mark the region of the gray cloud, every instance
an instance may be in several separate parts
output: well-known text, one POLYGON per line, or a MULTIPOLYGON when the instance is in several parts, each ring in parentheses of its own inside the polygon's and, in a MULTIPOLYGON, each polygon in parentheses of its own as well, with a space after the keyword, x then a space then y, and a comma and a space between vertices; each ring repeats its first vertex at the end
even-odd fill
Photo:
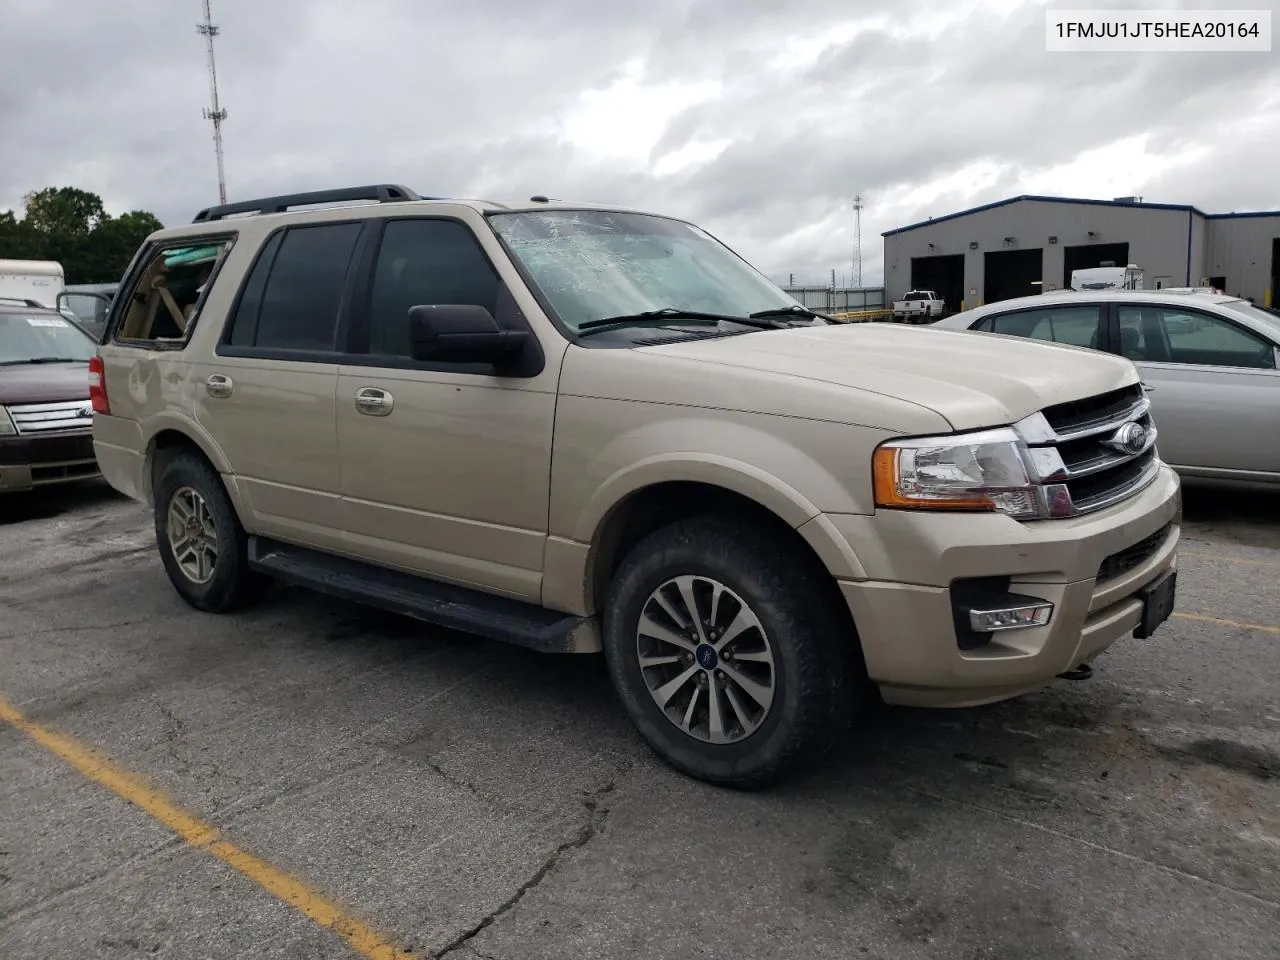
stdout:
MULTIPOLYGON (((1044 172, 1134 135, 1146 135, 1153 162, 1122 175, 1146 198, 1193 203, 1212 210, 1280 206, 1271 173, 1280 139, 1280 85, 1273 54, 1049 54, 1044 49, 1044 9, 1032 2, 1003 15, 979 3, 907 0, 890 5, 862 0, 659 0, 641 5, 592 0, 371 1, 358 8, 328 0, 214 0, 221 88, 231 118, 225 126, 229 190, 238 197, 369 181, 403 181, 426 193, 520 198, 536 192, 642 206, 696 219, 772 274, 818 280, 834 268, 847 275, 853 238, 850 198, 864 194, 864 280, 879 278, 880 230, 1043 186, 1044 172), (720 96, 676 109, 646 142, 635 104, 620 104, 585 143, 566 140, 565 119, 578 116, 582 94, 629 80, 644 85, 715 83, 720 96), (663 172, 671 156, 709 144, 725 147, 709 164, 663 172), (954 176, 980 167, 987 177, 967 184, 954 176)), ((210 128, 200 115, 208 100, 197 0, 50 3, 8 0, 5 19, 6 53, 0 65, 0 209, 18 205, 24 192, 50 185, 76 185, 101 193, 111 209, 150 208, 167 222, 181 222, 217 198, 210 128)), ((1108 196, 1109 184, 1086 179, 1039 191, 1108 196)))

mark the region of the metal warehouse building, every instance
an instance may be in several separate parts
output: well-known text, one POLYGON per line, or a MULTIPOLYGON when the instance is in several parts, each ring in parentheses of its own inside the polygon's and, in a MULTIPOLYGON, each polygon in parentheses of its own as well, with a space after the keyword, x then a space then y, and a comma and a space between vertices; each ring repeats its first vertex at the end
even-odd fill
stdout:
POLYGON ((1123 198, 1111 201, 1024 195, 894 229, 883 234, 886 300, 897 300, 911 288, 934 289, 952 311, 1068 286, 1071 271, 1111 263, 1120 267, 1133 262, 1145 271, 1145 288, 1211 285, 1266 306, 1280 303, 1280 212, 1207 214, 1192 206, 1141 202, 1140 198, 1123 198))

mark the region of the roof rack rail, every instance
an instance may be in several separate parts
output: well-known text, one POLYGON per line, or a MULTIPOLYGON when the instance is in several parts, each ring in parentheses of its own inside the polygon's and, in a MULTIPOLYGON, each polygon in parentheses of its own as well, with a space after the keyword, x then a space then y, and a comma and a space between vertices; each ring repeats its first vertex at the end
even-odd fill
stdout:
POLYGON ((50 309, 46 305, 32 299, 27 298, 9 297, 0 297, 0 302, 7 303, 12 303, 29 308, 50 309))
POLYGON ((220 220, 232 215, 245 213, 265 214, 286 212, 291 207, 355 201, 372 200, 380 202, 399 202, 438 198, 422 197, 406 186, 390 184, 375 184, 365 186, 317 191, 243 201, 206 208, 198 212, 192 222, 196 223, 220 220))

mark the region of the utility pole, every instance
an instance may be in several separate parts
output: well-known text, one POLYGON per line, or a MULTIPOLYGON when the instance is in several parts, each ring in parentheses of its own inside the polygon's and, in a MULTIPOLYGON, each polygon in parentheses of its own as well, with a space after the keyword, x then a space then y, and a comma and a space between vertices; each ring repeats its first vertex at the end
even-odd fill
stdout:
POLYGON ((860 192, 854 199, 854 286, 860 289, 863 284, 863 196, 860 192))
POLYGON ((207 48, 208 70, 210 79, 212 107, 203 109, 204 118, 213 122, 220 204, 226 204, 227 200, 224 167, 224 160, 221 125, 228 115, 226 110, 220 107, 214 49, 214 38, 219 34, 219 28, 212 23, 210 0, 203 0, 204 22, 197 25, 198 33, 206 38, 207 48))

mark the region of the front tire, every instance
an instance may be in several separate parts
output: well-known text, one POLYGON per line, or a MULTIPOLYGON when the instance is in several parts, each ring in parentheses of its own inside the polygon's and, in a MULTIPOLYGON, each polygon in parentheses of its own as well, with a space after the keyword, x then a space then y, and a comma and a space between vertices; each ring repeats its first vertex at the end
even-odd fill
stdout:
POLYGON ((208 462, 196 454, 184 451, 173 456, 163 467, 153 487, 157 545, 166 571, 177 593, 194 608, 215 614, 233 611, 257 599, 269 581, 248 568, 247 537, 219 475, 208 462))
POLYGON ((730 517, 705 516, 666 527, 643 539, 625 558, 608 593, 603 621, 604 651, 613 683, 635 727, 660 757, 685 774, 719 785, 751 790, 772 785, 823 755, 848 727, 863 687, 860 650, 852 657, 849 646, 858 643, 838 614, 824 578, 829 574, 785 536, 730 517))

